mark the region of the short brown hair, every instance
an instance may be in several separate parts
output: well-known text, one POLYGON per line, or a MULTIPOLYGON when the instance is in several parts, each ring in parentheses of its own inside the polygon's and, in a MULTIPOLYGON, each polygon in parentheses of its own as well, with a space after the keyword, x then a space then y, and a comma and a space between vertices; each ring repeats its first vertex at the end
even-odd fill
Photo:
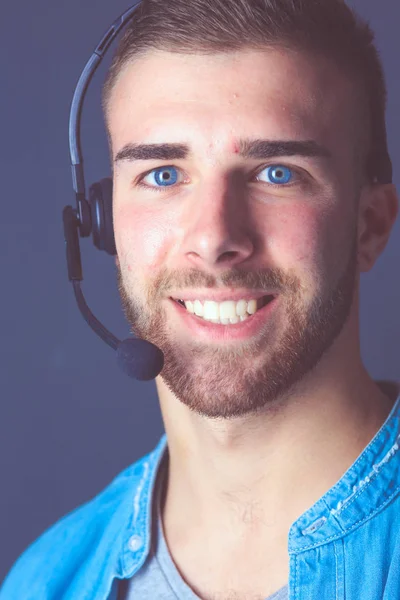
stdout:
POLYGON ((362 124, 367 133, 368 147, 360 149, 363 156, 363 176, 370 181, 391 169, 390 159, 388 154, 385 118, 387 94, 383 70, 379 54, 374 44, 374 35, 368 23, 364 21, 342 0, 143 0, 121 38, 103 86, 102 105, 107 126, 109 101, 113 87, 122 69, 128 62, 152 49, 189 54, 194 53, 223 53, 247 48, 256 49, 277 48, 301 50, 333 60, 359 87, 365 97, 365 106, 360 108, 360 112, 367 115, 367 122, 362 124))

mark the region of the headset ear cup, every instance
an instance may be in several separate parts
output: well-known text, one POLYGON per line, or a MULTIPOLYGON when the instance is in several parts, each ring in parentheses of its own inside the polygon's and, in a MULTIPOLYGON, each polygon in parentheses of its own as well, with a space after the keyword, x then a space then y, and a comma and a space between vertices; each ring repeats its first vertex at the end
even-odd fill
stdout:
POLYGON ((93 243, 98 249, 106 251, 109 255, 116 255, 116 251, 114 234, 112 210, 113 185, 111 178, 104 178, 90 187, 89 194, 89 199, 91 211, 92 223, 92 229, 93 243))

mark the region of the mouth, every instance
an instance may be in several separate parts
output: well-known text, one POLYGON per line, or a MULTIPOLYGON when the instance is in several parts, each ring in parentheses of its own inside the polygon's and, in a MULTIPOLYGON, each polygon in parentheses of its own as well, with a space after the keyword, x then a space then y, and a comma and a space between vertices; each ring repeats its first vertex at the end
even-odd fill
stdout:
MULTIPOLYGON (((178 321, 175 331, 188 334, 190 338, 200 343, 210 344, 245 343, 269 332, 270 342, 274 339, 273 326, 276 321, 271 318, 279 307, 280 296, 253 292, 245 293, 235 292, 233 300, 226 294, 222 297, 223 301, 219 302, 207 299, 196 299, 194 292, 190 300, 183 298, 169 298, 169 303, 178 321)), ((212 297, 217 298, 216 292, 212 297)))
POLYGON ((213 300, 204 300, 194 299, 190 300, 170 298, 173 302, 177 304, 190 315, 199 319, 216 325, 233 326, 253 318, 260 311, 275 300, 276 296, 268 294, 257 298, 245 298, 237 300, 225 300, 221 302, 217 302, 213 300))

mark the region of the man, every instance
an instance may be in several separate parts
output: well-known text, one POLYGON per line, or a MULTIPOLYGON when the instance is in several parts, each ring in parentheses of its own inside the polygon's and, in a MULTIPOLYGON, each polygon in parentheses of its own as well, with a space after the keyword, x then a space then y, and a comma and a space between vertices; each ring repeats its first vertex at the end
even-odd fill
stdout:
POLYGON ((400 597, 399 494, 399 388, 373 382, 361 361, 359 337, 359 276, 371 269, 386 246, 399 209, 395 186, 378 180, 387 161, 384 81, 370 30, 339 0, 292 1, 288 0, 146 0, 123 38, 105 84, 103 101, 113 166, 113 209, 119 287, 124 309, 134 332, 162 348, 166 365, 156 381, 166 433, 155 451, 122 473, 102 494, 55 525, 20 558, 0 592, 0 599, 201 599, 392 600, 400 597))

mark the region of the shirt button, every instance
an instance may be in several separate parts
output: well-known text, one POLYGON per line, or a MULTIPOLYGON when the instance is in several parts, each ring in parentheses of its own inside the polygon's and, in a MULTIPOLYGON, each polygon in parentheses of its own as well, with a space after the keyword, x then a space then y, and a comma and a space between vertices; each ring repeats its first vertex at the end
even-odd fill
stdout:
POLYGON ((143 538, 137 535, 132 535, 128 543, 129 549, 133 552, 135 552, 141 548, 143 544, 143 538))

